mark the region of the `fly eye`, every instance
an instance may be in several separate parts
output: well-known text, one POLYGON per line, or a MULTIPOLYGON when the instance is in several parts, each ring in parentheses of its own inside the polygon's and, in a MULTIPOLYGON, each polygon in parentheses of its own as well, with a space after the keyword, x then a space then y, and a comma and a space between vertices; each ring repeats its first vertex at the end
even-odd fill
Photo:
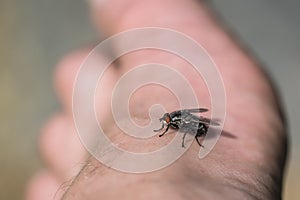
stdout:
POLYGON ((170 117, 168 117, 170 116, 166 117, 165 121, 168 123, 170 122, 170 117))

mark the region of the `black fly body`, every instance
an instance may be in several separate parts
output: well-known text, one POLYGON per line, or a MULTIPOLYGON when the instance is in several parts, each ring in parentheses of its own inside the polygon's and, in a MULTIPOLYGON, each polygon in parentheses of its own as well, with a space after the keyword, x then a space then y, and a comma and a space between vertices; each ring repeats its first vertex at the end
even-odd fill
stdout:
POLYGON ((196 140, 199 145, 200 146, 204 146, 199 142, 198 138, 206 134, 209 126, 210 124, 214 125, 218 125, 219 124, 215 122, 211 122, 211 120, 207 118, 201 116, 199 117, 191 113, 201 113, 206 112, 209 110, 205 108, 195 108, 193 109, 185 109, 176 111, 169 113, 165 113, 162 118, 158 119, 162 122, 162 126, 159 130, 154 130, 154 132, 158 132, 164 129, 165 125, 167 127, 162 134, 158 136, 161 137, 168 131, 170 127, 177 130, 184 132, 184 134, 182 140, 182 147, 184 147, 184 140, 187 133, 195 133, 196 131, 195 138, 196 140))

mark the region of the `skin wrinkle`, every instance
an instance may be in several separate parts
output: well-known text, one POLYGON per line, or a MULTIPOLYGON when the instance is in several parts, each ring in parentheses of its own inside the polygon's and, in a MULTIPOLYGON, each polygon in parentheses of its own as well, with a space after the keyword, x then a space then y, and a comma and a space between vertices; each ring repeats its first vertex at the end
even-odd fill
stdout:
MULTIPOLYGON (((253 180, 252 185, 255 186, 255 187, 257 191, 261 191, 261 193, 263 193, 264 189, 261 189, 261 186, 264 186, 265 188, 270 194, 270 198, 272 193, 273 194, 278 194, 281 189, 276 187, 278 184, 274 184, 277 183, 276 178, 278 181, 278 174, 280 174, 281 173, 268 174, 270 173, 268 169, 268 167, 263 167, 263 166, 256 170, 261 172, 261 176, 250 176, 246 176, 247 172, 239 172, 234 170, 234 168, 231 170, 223 170, 221 171, 232 172, 234 173, 225 174, 227 173, 223 174, 229 179, 234 180, 241 180, 236 184, 236 188, 240 186, 240 183, 245 183, 243 184, 247 186, 245 187, 252 188, 246 185, 249 184, 249 180, 253 180), (269 185, 276 186, 272 187, 269 185), (275 191, 274 193, 272 192, 275 191)), ((263 159, 253 159, 254 164, 257 160, 265 160, 263 159)), ((249 168, 255 168, 255 165, 249 168)), ((242 158, 245 155, 241 155, 242 158)))
MULTIPOLYGON (((220 191, 219 194, 219 198, 214 197, 214 199, 221 199, 223 198, 223 194, 227 194, 227 189, 231 188, 231 186, 233 186, 237 189, 234 191, 230 190, 231 193, 235 193, 235 196, 236 194, 238 198, 233 198, 233 197, 230 199, 246 199, 246 194, 253 196, 249 191, 244 188, 241 187, 237 184, 238 187, 229 179, 225 181, 222 177, 216 185, 214 178, 212 178, 208 176, 199 180, 200 179, 196 176, 186 173, 187 176, 185 180, 190 180, 184 184, 188 184, 184 187, 179 187, 181 194, 184 198, 182 199, 191 199, 192 196, 186 194, 191 194, 193 193, 186 189, 188 188, 192 190, 196 192, 195 193, 203 194, 204 191, 209 198, 211 191, 213 194, 213 192, 217 187, 220 191), (213 185, 213 187, 203 187, 203 185, 213 185), (209 184, 207 184, 211 181, 213 183, 209 184), (199 192, 199 188, 201 191, 203 192, 199 192)), ((178 181, 176 182, 181 183, 185 181, 183 180, 182 181, 178 181)), ((202 199, 206 199, 204 195, 202 199)))
MULTIPOLYGON (((246 171, 240 171, 241 167, 238 166, 244 164, 242 163, 240 164, 233 159, 231 160, 227 160, 227 162, 222 163, 221 164, 219 159, 215 160, 215 162, 221 167, 218 169, 210 169, 208 170, 216 172, 222 175, 220 176, 222 177, 216 176, 215 178, 219 181, 215 181, 221 183, 225 186, 232 186, 238 190, 244 191, 246 193, 251 195, 252 196, 256 196, 255 193, 256 193, 254 188, 257 188, 255 187, 249 187, 249 183, 250 181, 255 179, 251 173, 247 172, 247 168, 246 171), (233 164, 232 166, 228 166, 228 163, 233 164)), ((255 186, 255 181, 252 181, 252 186, 255 186)))

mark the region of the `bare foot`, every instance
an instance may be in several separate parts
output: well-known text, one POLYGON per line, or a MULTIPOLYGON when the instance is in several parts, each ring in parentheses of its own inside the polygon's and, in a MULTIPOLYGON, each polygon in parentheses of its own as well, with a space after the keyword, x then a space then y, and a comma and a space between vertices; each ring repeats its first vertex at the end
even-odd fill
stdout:
MULTIPOLYGON (((201 199, 281 199, 282 179, 286 154, 286 133, 284 121, 275 93, 268 79, 257 65, 216 22, 212 14, 203 2, 188 0, 183 1, 175 0, 147 0, 143 1, 125 0, 113 0, 97 5, 97 3, 91 5, 94 22, 107 36, 132 28, 151 26, 156 26, 174 29, 184 33, 203 45, 216 63, 224 81, 227 98, 227 115, 224 129, 234 135, 236 139, 221 137, 215 147, 208 156, 201 160, 197 159, 199 147, 195 142, 189 151, 171 166, 151 173, 138 175, 122 173, 105 167, 93 158, 88 158, 87 154, 76 136, 71 111, 72 88, 76 73, 81 62, 87 54, 88 50, 73 53, 63 60, 59 66, 55 79, 59 96, 66 109, 54 117, 46 126, 41 136, 40 144, 43 157, 47 166, 45 172, 41 173, 34 178, 29 186, 27 199, 42 199, 55 192, 67 181, 71 180, 79 172, 64 195, 64 199, 120 199, 201 199)), ((162 53, 142 52, 123 57, 121 64, 109 73, 109 81, 114 82, 123 73, 140 63, 154 61, 172 64, 178 61, 162 53)), ((162 96, 159 91, 153 90, 150 96, 170 102, 170 108, 175 108, 175 104, 169 95, 162 96)), ((145 90, 140 93, 140 100, 146 108, 153 100, 147 96, 149 91, 145 90)), ((142 116, 141 109, 135 109, 134 114, 142 116)), ((185 71, 184 63, 176 69, 185 71)), ((62 192, 56 195, 57 200, 61 197, 62 192)), ((109 117, 106 113, 99 117, 109 117)))

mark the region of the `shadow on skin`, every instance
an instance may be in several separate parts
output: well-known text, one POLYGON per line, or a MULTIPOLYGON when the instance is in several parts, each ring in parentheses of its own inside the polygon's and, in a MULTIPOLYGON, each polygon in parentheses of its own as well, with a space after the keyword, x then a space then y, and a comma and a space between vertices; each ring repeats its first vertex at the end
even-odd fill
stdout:
MULTIPOLYGON (((206 137, 210 139, 213 138, 217 137, 218 133, 219 133, 218 128, 214 127, 210 127, 211 131, 212 130, 209 135, 208 133, 206 136, 206 137)), ((237 137, 237 136, 231 133, 226 131, 227 130, 222 130, 221 134, 220 136, 229 138, 234 139, 238 138, 237 137)))

